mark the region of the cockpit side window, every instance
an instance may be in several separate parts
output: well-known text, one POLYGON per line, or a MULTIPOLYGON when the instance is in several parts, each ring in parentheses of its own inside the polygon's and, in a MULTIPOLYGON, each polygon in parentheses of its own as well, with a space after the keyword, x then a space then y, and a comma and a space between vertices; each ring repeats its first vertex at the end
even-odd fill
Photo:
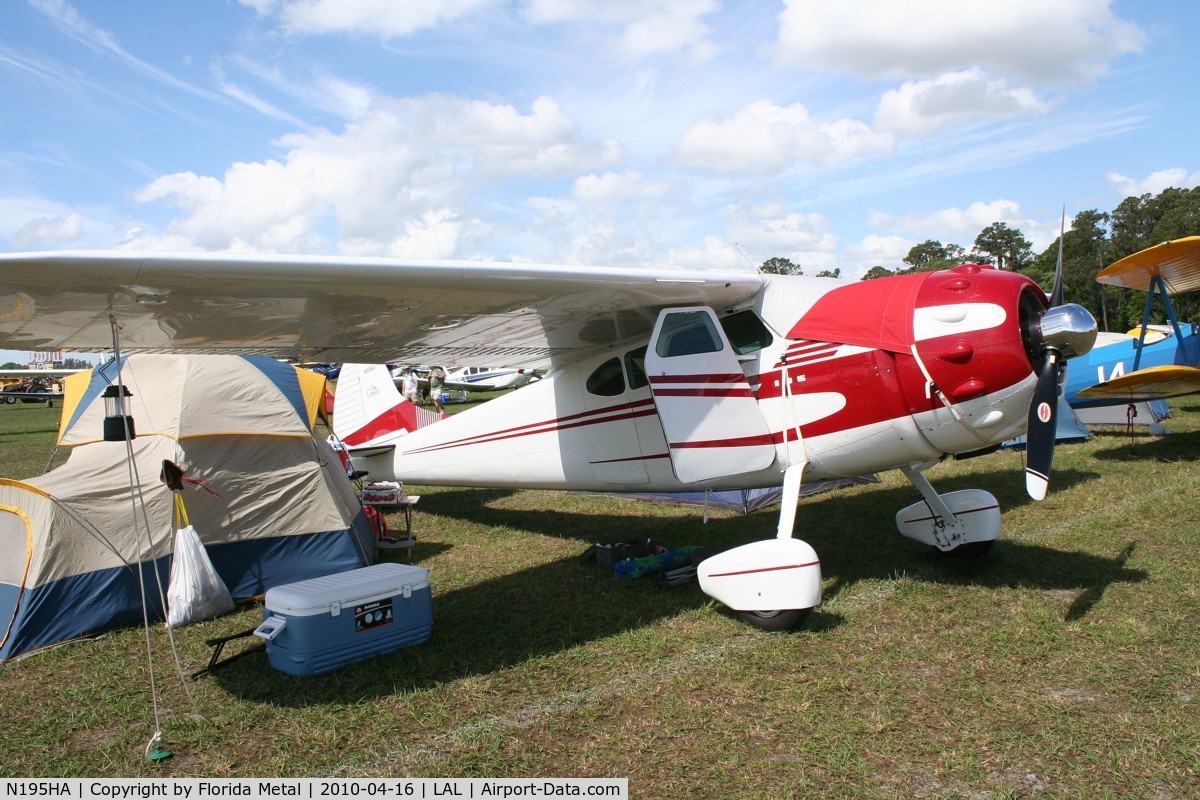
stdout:
POLYGON ((625 383, 621 365, 621 360, 614 356, 596 368, 586 381, 586 389, 591 394, 608 397, 622 394, 625 390, 625 383))
POLYGON ((757 352, 769 346, 773 341, 773 336, 756 314, 749 309, 721 318, 721 325, 736 354, 745 355, 757 352))
POLYGON ((625 357, 625 367, 628 374, 629 388, 635 390, 648 385, 648 380, 644 370, 644 364, 647 348, 644 346, 627 353, 625 357))

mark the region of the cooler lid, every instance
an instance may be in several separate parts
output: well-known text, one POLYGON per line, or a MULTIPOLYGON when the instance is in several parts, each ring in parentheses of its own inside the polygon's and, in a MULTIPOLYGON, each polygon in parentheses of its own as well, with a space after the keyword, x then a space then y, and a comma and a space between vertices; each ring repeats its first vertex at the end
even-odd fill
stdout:
POLYGON ((269 611, 305 615, 325 612, 335 603, 342 606, 401 594, 406 586, 413 591, 429 587, 429 571, 421 567, 388 562, 371 566, 269 588, 265 596, 265 606, 269 611))

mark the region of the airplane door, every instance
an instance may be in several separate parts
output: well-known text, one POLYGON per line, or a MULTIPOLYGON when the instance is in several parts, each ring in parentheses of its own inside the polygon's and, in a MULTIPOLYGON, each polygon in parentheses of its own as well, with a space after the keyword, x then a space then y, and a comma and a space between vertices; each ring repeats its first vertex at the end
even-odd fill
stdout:
POLYGON ((673 469, 679 480, 689 483, 764 469, 770 466, 777 456, 772 434, 736 356, 712 309, 707 307, 667 308, 659 314, 646 354, 645 369, 667 440, 673 469))

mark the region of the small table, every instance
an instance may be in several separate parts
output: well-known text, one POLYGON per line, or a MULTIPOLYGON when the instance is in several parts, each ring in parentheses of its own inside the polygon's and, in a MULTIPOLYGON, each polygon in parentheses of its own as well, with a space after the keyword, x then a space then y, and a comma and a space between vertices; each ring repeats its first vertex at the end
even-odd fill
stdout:
POLYGON ((364 503, 381 509, 402 508, 405 515, 405 534, 403 538, 389 536, 376 541, 377 548, 386 550, 399 549, 406 549, 410 562, 412 557, 412 549, 415 545, 416 541, 412 531, 412 515, 414 506, 419 502, 421 495, 405 495, 392 502, 384 503, 364 503))

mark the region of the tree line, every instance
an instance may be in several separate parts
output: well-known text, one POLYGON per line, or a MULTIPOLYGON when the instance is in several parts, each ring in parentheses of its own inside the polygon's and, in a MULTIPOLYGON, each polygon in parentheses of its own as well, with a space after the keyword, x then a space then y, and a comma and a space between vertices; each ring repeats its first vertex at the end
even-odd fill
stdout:
MULTIPOLYGON (((1097 320, 1102 330, 1123 331, 1139 326, 1145 303, 1145 293, 1100 285, 1094 279, 1102 268, 1145 248, 1174 239, 1200 235, 1200 187, 1189 189, 1169 188, 1156 195, 1130 196, 1109 212, 1091 209, 1077 213, 1062 239, 1064 300, 1085 306, 1097 320)), ((1048 291, 1052 284, 1058 256, 1059 238, 1038 255, 1022 233, 1003 222, 995 222, 982 230, 969 250, 957 244, 928 240, 911 248, 900 266, 892 269, 879 264, 868 269, 862 280, 893 275, 947 269, 969 260, 1028 275, 1048 291)), ((1200 314, 1200 293, 1171 298, 1179 320, 1194 321, 1200 314)), ((784 258, 769 258, 759 271, 777 274, 804 274, 801 267, 784 258)), ((1153 323, 1166 321, 1160 304, 1155 303, 1153 323)), ((817 276, 838 277, 840 270, 825 270, 817 276)))

